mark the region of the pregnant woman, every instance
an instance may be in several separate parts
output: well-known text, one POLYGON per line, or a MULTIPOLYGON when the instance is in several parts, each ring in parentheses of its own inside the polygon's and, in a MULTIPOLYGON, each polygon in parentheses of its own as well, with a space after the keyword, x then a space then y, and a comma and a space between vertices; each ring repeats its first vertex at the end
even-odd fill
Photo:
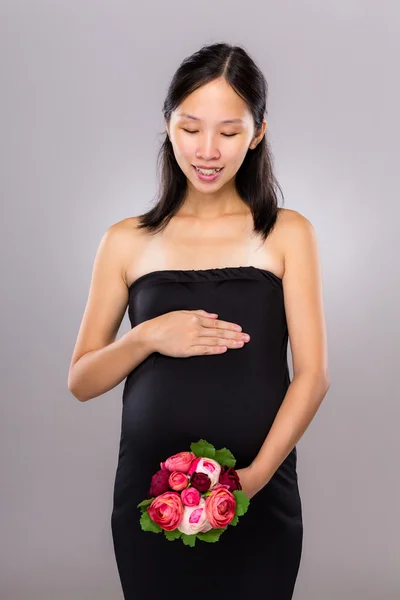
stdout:
POLYGON ((165 137, 161 150, 161 178, 158 201, 150 211, 112 224, 102 237, 96 256, 88 299, 71 362, 68 385, 73 395, 83 403, 108 391, 124 380, 120 444, 114 485, 111 527, 116 560, 125 600, 175 599, 186 595, 191 600, 232 598, 278 600, 291 600, 300 564, 303 538, 302 506, 298 486, 296 445, 314 417, 330 385, 321 278, 316 236, 310 221, 296 211, 278 207, 272 160, 265 132, 267 86, 264 76, 243 48, 222 43, 204 47, 182 62, 172 80, 164 103, 165 137), (217 543, 197 542, 194 548, 141 529, 139 503, 147 496, 152 476, 169 456, 190 448, 190 443, 204 438, 218 448, 229 447, 237 461, 235 466, 244 491, 252 501, 237 527, 228 527, 217 543), (132 329, 116 340, 119 327, 127 308, 132 329), (294 377, 290 380, 287 358, 287 342, 290 340, 294 377))

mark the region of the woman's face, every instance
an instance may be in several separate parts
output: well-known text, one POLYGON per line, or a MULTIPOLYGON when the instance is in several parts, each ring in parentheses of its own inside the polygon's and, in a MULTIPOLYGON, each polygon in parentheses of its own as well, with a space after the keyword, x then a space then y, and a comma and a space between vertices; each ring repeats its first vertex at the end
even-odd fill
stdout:
POLYGON ((175 157, 180 167, 188 179, 188 185, 192 184, 197 190, 205 192, 218 190, 234 178, 244 159, 249 148, 253 150, 263 137, 267 124, 265 120, 260 131, 255 136, 253 117, 246 104, 222 77, 201 87, 187 97, 171 115, 170 123, 165 125, 172 144, 175 157), (221 172, 214 181, 202 181, 196 173, 195 166, 210 168, 222 167, 221 172), (234 121, 224 123, 227 119, 234 121))

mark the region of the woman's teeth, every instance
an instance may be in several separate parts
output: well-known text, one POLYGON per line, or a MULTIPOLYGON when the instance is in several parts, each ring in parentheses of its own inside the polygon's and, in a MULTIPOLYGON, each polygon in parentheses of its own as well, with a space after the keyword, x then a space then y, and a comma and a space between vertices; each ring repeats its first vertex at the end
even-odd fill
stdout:
POLYGON ((222 168, 216 169, 203 169, 196 167, 195 167, 199 172, 205 175, 211 175, 216 173, 220 171, 221 169, 222 168))

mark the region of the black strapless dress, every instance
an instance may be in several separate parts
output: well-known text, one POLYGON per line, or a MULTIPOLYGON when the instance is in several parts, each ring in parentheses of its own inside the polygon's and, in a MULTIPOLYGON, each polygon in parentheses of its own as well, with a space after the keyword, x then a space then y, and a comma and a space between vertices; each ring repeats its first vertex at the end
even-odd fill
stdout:
POLYGON ((143 532, 139 522, 141 511, 136 505, 146 498, 152 477, 166 458, 181 451, 190 450, 190 443, 204 438, 217 448, 228 447, 235 456, 237 469, 247 467, 258 453, 281 405, 290 382, 287 360, 288 333, 284 305, 282 279, 269 271, 251 266, 195 270, 166 270, 149 272, 140 277, 130 286, 128 313, 132 327, 140 323, 171 311, 203 309, 218 314, 218 318, 239 324, 252 338, 243 347, 220 354, 176 358, 153 352, 128 375, 124 386, 119 456, 115 480, 111 526, 116 560, 125 600, 152 600, 179 598, 179 594, 188 593, 190 600, 227 599, 237 595, 244 599, 291 600, 300 563, 303 537, 302 509, 296 469, 297 451, 295 447, 277 470, 270 481, 251 499, 248 510, 235 527, 229 526, 216 543, 196 542, 194 547, 187 546, 180 540, 168 541, 163 533, 143 532))

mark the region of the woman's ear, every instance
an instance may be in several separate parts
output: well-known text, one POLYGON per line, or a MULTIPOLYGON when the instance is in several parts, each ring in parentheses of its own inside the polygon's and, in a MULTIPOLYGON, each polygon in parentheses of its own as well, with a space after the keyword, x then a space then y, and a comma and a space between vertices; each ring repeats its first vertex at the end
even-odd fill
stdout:
POLYGON ((262 139, 264 136, 266 130, 267 124, 267 122, 264 118, 262 125, 259 130, 257 134, 254 137, 249 147, 250 149, 254 149, 262 139))

